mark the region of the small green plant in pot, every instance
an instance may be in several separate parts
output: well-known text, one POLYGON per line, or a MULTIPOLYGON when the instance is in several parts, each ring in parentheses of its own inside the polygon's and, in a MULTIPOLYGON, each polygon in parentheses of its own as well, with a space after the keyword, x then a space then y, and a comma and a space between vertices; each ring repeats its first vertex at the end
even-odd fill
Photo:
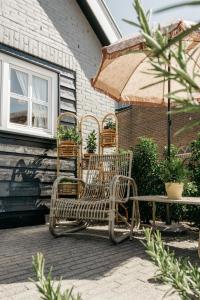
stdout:
POLYGON ((188 176, 188 172, 181 159, 175 157, 170 159, 166 159, 163 163, 161 167, 161 177, 165 185, 166 192, 168 196, 168 198, 173 199, 177 199, 177 200, 182 198, 183 188, 188 176))
POLYGON ((60 125, 58 128, 57 133, 57 137, 59 140, 60 141, 71 141, 77 144, 80 144, 81 140, 79 133, 78 133, 74 127, 70 128, 65 128, 64 126, 60 125))
POLYGON ((77 128, 65 128, 64 126, 60 125, 58 128, 57 132, 58 146, 58 152, 60 157, 76 157, 78 152, 78 146, 81 142, 81 139, 79 134, 76 129, 77 128))
POLYGON ((107 118, 103 123, 103 129, 101 133, 101 146, 104 147, 115 147, 116 145, 116 122, 111 118, 107 118))
POLYGON ((85 149, 86 149, 88 154, 90 154, 95 153, 95 152, 97 148, 97 134, 95 130, 93 130, 93 131, 89 133, 87 138, 86 141, 86 145, 85 149))
POLYGON ((116 123, 111 119, 113 118, 108 118, 106 121, 105 126, 104 124, 104 129, 110 129, 114 131, 116 130, 116 123))

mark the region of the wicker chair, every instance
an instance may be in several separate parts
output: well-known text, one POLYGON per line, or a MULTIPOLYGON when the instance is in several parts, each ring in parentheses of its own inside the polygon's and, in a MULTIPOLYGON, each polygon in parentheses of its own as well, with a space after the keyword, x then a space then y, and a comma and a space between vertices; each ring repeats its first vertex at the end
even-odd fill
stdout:
POLYGON ((132 212, 135 212, 135 216, 132 215, 131 225, 120 211, 119 207, 124 205, 128 200, 131 192, 135 195, 137 194, 137 188, 135 183, 131 176, 132 153, 124 153, 126 154, 92 155, 90 158, 89 165, 85 182, 79 179, 73 179, 84 185, 83 192, 76 199, 60 198, 58 194, 58 185, 61 180, 66 177, 62 176, 58 177, 54 183, 53 187, 50 211, 50 223, 49 228, 51 233, 55 236, 62 236, 68 234, 77 233, 93 223, 108 222, 109 238, 115 243, 119 243, 129 236, 131 239, 134 224, 139 218, 139 209, 137 204, 133 208, 132 212), (130 231, 124 233, 120 231, 121 235, 115 233, 116 221, 117 219, 121 226, 122 221, 130 231))

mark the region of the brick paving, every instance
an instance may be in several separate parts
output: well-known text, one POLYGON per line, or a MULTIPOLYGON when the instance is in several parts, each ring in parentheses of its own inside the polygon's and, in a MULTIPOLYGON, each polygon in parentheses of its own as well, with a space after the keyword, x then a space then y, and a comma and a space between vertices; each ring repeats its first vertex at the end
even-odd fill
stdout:
MULTIPOLYGON (((53 276, 58 279, 61 275, 63 279, 62 284, 63 289, 74 287, 74 293, 79 292, 84 300, 122 300, 158 300, 163 298, 164 294, 168 291, 169 287, 156 282, 153 278, 156 269, 145 253, 144 248, 140 241, 143 235, 140 233, 131 241, 126 241, 119 245, 111 245, 109 241, 102 239, 69 236, 55 239, 50 234, 47 226, 36 226, 13 229, 1 230, 0 235, 1 246, 0 247, 0 300, 36 300, 40 299, 39 295, 34 284, 28 279, 32 276, 31 257, 39 251, 45 254, 47 270, 51 266, 53 266, 53 276)), ((178 255, 190 256, 192 260, 199 263, 197 255, 197 233, 191 233, 186 235, 175 238, 171 237, 165 238, 167 242, 178 255)), ((168 295, 166 299, 173 300, 180 299, 175 293, 174 295, 168 295)))

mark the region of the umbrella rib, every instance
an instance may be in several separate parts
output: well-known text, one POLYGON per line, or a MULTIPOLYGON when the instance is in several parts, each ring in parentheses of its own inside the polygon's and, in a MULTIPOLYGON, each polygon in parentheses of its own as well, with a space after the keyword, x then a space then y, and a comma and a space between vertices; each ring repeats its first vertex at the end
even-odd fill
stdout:
POLYGON ((144 61, 148 56, 148 55, 139 63, 138 64, 134 70, 133 70, 129 76, 128 80, 127 81, 122 89, 120 93, 120 99, 121 97, 121 96, 124 90, 128 84, 129 81, 132 76, 137 69, 144 61))

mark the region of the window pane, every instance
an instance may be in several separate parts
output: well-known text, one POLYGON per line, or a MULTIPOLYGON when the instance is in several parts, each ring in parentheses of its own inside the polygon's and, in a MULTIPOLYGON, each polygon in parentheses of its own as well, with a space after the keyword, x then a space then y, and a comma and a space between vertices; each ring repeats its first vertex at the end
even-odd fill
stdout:
POLYGON ((34 76, 32 77, 33 93, 33 98, 41 100, 47 102, 48 100, 48 81, 44 79, 34 76))
POLYGON ((25 73, 14 69, 11 69, 11 92, 24 96, 28 96, 28 74, 25 73))
POLYGON ((28 103, 25 101, 20 100, 13 98, 11 98, 10 103, 10 122, 20 124, 27 125, 28 115, 28 103))
POLYGON ((37 127, 47 129, 48 125, 48 110, 46 106, 41 105, 34 103, 33 102, 32 109, 32 125, 33 127, 37 127))

